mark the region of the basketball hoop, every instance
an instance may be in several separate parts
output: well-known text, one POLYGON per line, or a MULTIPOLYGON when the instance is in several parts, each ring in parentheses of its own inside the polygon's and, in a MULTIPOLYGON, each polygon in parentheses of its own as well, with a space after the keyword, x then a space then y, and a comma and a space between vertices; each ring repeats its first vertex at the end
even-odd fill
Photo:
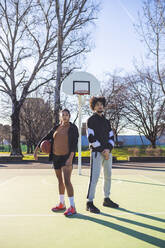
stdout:
POLYGON ((81 80, 76 81, 78 80, 74 80, 73 83, 73 94, 86 95, 90 95, 90 81, 85 81, 83 80, 79 81, 81 80))
POLYGON ((72 73, 67 77, 66 77, 62 83, 62 91, 67 94, 70 95, 76 95, 74 94, 81 95, 96 95, 100 93, 100 84, 98 80, 91 74, 86 72, 78 71, 73 73, 72 73))
POLYGON ((81 174, 81 135, 82 115, 82 106, 85 102, 86 95, 95 95, 99 94, 100 90, 100 84, 98 80, 91 74, 86 72, 78 71, 73 73, 72 73, 67 77, 64 80, 62 84, 62 88, 63 92, 69 95, 77 95, 79 104, 79 131, 78 150, 78 170, 80 176, 81 174))
POLYGON ((74 94, 81 95, 89 95, 89 91, 79 90, 75 91, 74 90, 74 94))

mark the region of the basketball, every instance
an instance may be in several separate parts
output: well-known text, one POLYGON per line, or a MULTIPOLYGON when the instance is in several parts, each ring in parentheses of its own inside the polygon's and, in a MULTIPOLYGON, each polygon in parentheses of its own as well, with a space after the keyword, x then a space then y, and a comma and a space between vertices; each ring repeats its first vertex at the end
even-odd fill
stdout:
POLYGON ((40 147, 42 152, 48 154, 50 153, 51 149, 51 144, 49 140, 45 140, 41 143, 40 147))

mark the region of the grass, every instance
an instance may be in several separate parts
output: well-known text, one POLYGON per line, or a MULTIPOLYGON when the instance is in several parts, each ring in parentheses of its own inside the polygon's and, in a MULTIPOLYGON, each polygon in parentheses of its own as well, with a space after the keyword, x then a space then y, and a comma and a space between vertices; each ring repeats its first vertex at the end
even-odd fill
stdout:
MULTIPOLYGON (((23 157, 24 155, 23 160, 34 160, 34 158, 33 154, 28 154, 25 152, 23 152, 22 151, 23 157)), ((11 154, 8 152, 0 152, 0 156, 8 156, 11 154)), ((42 157, 46 157, 49 155, 41 153, 38 155, 42 157)))
MULTIPOLYGON (((132 147, 123 147, 121 148, 114 148, 112 151, 112 155, 116 157, 118 161, 119 160, 128 160, 129 156, 134 156, 130 154, 128 150, 130 148, 134 148, 132 147)), ((27 154, 24 150, 23 155, 24 155, 23 160, 34 160, 34 158, 32 154, 27 154)), ((138 156, 147 156, 145 152, 146 147, 136 147, 139 148, 139 152, 138 156)), ((82 151, 82 157, 90 157, 90 151, 88 150, 84 151, 82 151)), ((165 156, 165 146, 162 146, 161 148, 163 151, 162 156, 165 156)), ((0 152, 0 155, 9 155, 9 152, 0 152)), ((39 153, 39 156, 44 156, 44 157, 48 156, 48 155, 41 153, 39 153)), ((78 156, 78 152, 76 152, 76 156, 78 156)))
MULTIPOLYGON (((114 150, 113 148, 112 155, 116 157, 117 157, 118 160, 128 160, 128 156, 129 156, 128 152, 128 148, 115 148, 114 150)), ((23 160, 34 160, 33 154, 28 154, 25 152, 23 152, 24 158, 23 156, 23 160)), ((88 150, 86 151, 82 151, 82 157, 90 157, 90 151, 88 150)), ((45 157, 49 155, 47 155, 42 153, 39 153, 39 156, 45 157)), ((9 155, 9 153, 7 152, 0 152, 0 156, 2 154, 9 155)), ((78 152, 76 152, 76 157, 78 156, 78 152)))

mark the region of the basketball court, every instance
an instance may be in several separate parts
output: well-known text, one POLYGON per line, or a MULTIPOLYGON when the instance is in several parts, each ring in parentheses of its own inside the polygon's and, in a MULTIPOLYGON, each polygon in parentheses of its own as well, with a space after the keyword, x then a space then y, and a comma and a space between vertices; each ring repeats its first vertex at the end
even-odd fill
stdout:
MULTIPOLYGON (((52 247, 93 247, 97 248, 104 247, 121 248, 125 247, 130 248, 134 247, 139 248, 165 247, 165 165, 161 164, 138 164, 134 163, 130 164, 114 164, 112 171, 112 199, 120 204, 120 209, 111 209, 102 206, 103 197, 102 190, 103 177, 101 176, 98 183, 95 202, 96 206, 100 208, 102 214, 94 214, 90 213, 85 210, 86 196, 88 188, 90 167, 82 167, 82 175, 78 175, 78 170, 75 165, 73 172, 72 181, 74 186, 76 207, 78 212, 75 216, 66 218, 62 213, 55 213, 51 212, 51 208, 58 202, 58 187, 56 178, 53 169, 51 169, 51 164, 38 164, 36 169, 24 169, 27 168, 34 168, 35 165, 23 165, 18 167, 11 165, 1 165, 0 176, 0 193, 1 197, 0 212, 0 246, 3 248, 17 248, 22 247, 26 248, 41 247, 39 248, 52 247)), ((66 204, 68 207, 68 200, 66 196, 66 204)))
MULTIPOLYGON (((84 166, 81 169, 81 135, 79 135, 78 150, 79 154, 78 163, 78 167, 74 166, 72 181, 74 188, 77 214, 70 217, 65 217, 62 212, 54 214, 51 210, 59 201, 57 180, 53 169, 51 169, 51 164, 39 164, 35 163, 29 164, 6 164, 0 165, 0 193, 1 197, 0 210, 0 247, 5 248, 54 248, 67 248, 65 247, 78 248, 91 247, 98 248, 102 247, 107 248, 140 248, 165 247, 165 165, 161 164, 150 165, 131 163, 121 164, 119 163, 114 165, 112 171, 112 179, 111 198, 120 205, 120 209, 113 209, 102 206, 103 200, 103 192, 102 188, 103 178, 101 174, 97 187, 95 205, 101 210, 101 214, 93 214, 86 211, 86 198, 90 177, 90 166, 84 166)), ((81 115, 83 100, 82 95, 97 95, 100 89, 100 85, 96 78, 88 73, 78 72, 71 75, 64 80, 62 86, 65 93, 69 95, 77 94, 79 105, 79 130, 81 130, 81 115)), ((68 208, 68 200, 66 196, 65 202, 68 208)))

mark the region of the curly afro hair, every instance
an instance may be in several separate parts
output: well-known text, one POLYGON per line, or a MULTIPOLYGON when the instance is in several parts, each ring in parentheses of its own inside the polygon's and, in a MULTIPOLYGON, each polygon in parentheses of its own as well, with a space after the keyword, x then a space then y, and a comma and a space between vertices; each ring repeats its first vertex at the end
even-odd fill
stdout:
POLYGON ((93 96, 90 100, 90 107, 93 111, 97 102, 101 102, 105 108, 106 102, 106 101, 105 97, 95 97, 93 96))

